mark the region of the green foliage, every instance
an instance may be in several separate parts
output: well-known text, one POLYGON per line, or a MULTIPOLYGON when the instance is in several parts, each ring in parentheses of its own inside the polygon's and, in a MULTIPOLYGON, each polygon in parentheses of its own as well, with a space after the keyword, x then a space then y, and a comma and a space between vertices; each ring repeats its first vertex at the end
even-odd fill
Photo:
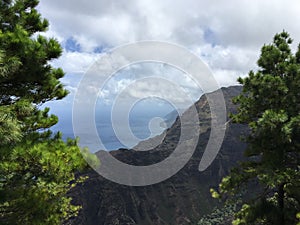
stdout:
POLYGON ((1 187, 2 191, 0 192, 1 200, 1 213, 6 217, 2 218, 2 224, 59 224, 62 220, 75 215, 80 207, 70 204, 71 199, 66 196, 66 191, 81 181, 79 180, 75 181, 74 169, 82 168, 85 164, 82 160, 78 160, 81 156, 76 142, 71 140, 66 143, 58 138, 50 138, 42 142, 35 143, 28 140, 24 143, 21 143, 12 149, 7 148, 8 159, 1 161, 0 165, 1 177, 1 187))
POLYGON ((232 220, 233 220, 235 212, 237 211, 238 205, 237 203, 232 203, 230 204, 226 204, 221 208, 216 208, 209 214, 205 216, 200 219, 197 225, 230 225, 232 220))
POLYGON ((262 47, 261 54, 257 65, 261 68, 256 72, 250 71, 249 76, 243 78, 239 78, 239 82, 243 85, 243 93, 233 101, 240 106, 237 114, 231 116, 234 122, 239 123, 248 124, 250 128, 250 134, 247 138, 248 147, 245 154, 248 158, 247 162, 240 163, 240 166, 232 170, 229 176, 225 177, 220 184, 218 192, 212 192, 215 197, 221 197, 226 198, 248 190, 243 206, 237 214, 233 224, 237 225, 246 224, 274 224, 280 225, 297 223, 296 215, 300 208, 300 97, 299 93, 300 87, 300 44, 296 54, 292 54, 290 47, 292 41, 287 32, 283 32, 275 35, 273 43, 262 47))
MULTIPOLYGON (((58 79, 64 76, 62 69, 55 69, 49 64, 49 60, 59 57, 61 53, 61 47, 55 39, 48 39, 36 33, 46 31, 48 22, 42 18, 35 8, 40 1, 34 0, 5 0, 0 2, 0 224, 60 224, 64 220, 76 215, 81 207, 73 205, 67 194, 69 190, 84 179, 74 175, 81 169, 87 166, 77 145, 77 140, 62 141, 60 132, 53 136, 48 129, 59 121, 55 115, 49 115, 49 108, 41 110, 40 105, 47 101, 64 98, 68 93, 58 79)), ((89 155, 88 150, 84 149, 83 154, 94 163, 99 163, 95 157, 89 155)))
POLYGON ((48 39, 40 35, 34 38, 33 33, 46 31, 48 24, 47 20, 43 20, 35 8, 38 3, 36 0, 18 0, 16 1, 1 1, 0 6, 0 49, 5 52, 6 60, 3 62, 18 60, 20 65, 18 70, 10 71, 9 76, 2 76, 1 81, 1 85, 0 96, 2 96, 1 103, 11 104, 16 99, 25 97, 32 102, 37 104, 55 99, 60 99, 66 96, 67 92, 63 87, 59 80, 64 74, 62 70, 52 68, 48 63, 49 60, 59 57, 61 53, 61 49, 59 43, 54 39, 48 39), (12 100, 10 96, 16 97, 12 100))

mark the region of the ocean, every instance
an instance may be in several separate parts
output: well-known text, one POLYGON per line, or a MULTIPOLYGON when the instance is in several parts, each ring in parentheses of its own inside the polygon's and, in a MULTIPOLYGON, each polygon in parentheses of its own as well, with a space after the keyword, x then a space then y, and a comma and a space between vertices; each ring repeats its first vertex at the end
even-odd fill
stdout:
MULTIPOLYGON (((96 110, 95 123, 97 130, 98 136, 105 148, 104 150, 116 150, 122 148, 131 148, 138 144, 139 142, 160 134, 166 129, 166 126, 162 126, 163 123, 168 124, 172 124, 176 117, 170 119, 168 115, 175 109, 169 105, 164 105, 166 106, 149 108, 141 107, 136 107, 131 111, 126 123, 124 123, 124 118, 118 118, 114 119, 114 128, 113 126, 111 116, 111 111, 107 108, 103 108, 100 110, 96 110), (128 124, 131 131, 134 136, 133 138, 128 134, 127 125, 128 124)), ((50 129, 54 132, 62 132, 64 141, 68 138, 75 138, 73 130, 72 117, 72 112, 70 108, 66 108, 65 110, 58 110, 51 112, 59 117, 59 122, 50 129)), ((88 147, 93 152, 100 150, 95 141, 96 140, 91 140, 89 130, 84 129, 79 135, 79 139, 84 141, 86 145, 80 147, 88 147)), ((119 114, 121 117, 122 113, 119 114)))

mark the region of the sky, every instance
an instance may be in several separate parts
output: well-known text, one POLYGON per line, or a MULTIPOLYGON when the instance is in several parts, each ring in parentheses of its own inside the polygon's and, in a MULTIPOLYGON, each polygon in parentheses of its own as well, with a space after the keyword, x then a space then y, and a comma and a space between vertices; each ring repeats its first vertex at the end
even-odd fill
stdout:
MULTIPOLYGON (((220 87, 237 84, 237 77, 246 76, 250 70, 257 70, 256 63, 262 46, 271 42, 274 35, 284 30, 288 31, 294 40, 293 49, 295 50, 300 40, 300 30, 298 22, 300 18, 300 0, 294 0, 225 0, 127 0, 41 0, 38 9, 44 17, 48 19, 50 24, 49 30, 43 35, 56 38, 61 44, 63 48, 63 55, 50 63, 54 66, 63 68, 67 75, 62 80, 70 94, 67 98, 59 102, 49 104, 58 112, 69 110, 80 81, 88 70, 99 57, 110 50, 122 45, 144 40, 163 41, 182 46, 198 56, 209 68, 220 87)), ((192 100, 196 101, 202 93, 200 88, 192 82, 188 75, 170 66, 159 63, 143 63, 125 68, 109 80, 101 91, 95 90, 103 102, 108 104, 127 87, 138 79, 149 76, 160 76, 175 83, 186 91, 192 100)), ((176 89, 169 90, 162 83, 150 84, 139 82, 134 89, 122 95, 141 99, 148 93, 158 92, 163 90, 168 98, 177 103, 182 103, 182 107, 188 107, 178 96, 176 89)))
POLYGON ((52 65, 62 67, 68 76, 63 80, 71 91, 75 91, 78 81, 74 76, 84 74, 100 53, 118 46, 138 41, 149 40, 167 41, 185 47, 197 55, 209 66, 220 86, 225 86, 236 84, 237 77, 246 75, 250 69, 255 69, 261 46, 265 43, 270 43, 274 34, 284 30, 288 31, 294 40, 300 41, 300 31, 298 21, 300 21, 300 2, 296 0, 285 1, 281 0, 239 0, 234 1, 216 0, 133 0, 126 1, 105 0, 42 0, 38 8, 42 15, 50 21, 50 27, 47 36, 56 38, 61 44, 64 50, 62 57, 54 61, 52 65))

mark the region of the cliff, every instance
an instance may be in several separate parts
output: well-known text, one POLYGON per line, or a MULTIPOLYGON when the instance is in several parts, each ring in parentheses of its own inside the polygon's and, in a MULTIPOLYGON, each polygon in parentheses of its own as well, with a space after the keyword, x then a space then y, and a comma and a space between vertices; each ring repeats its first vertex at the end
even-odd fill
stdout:
MULTIPOLYGON (((240 141, 240 137, 243 133, 247 133, 247 128, 243 125, 229 123, 226 130, 225 137, 220 151, 213 163, 203 172, 198 171, 199 163, 208 140, 210 132, 210 110, 205 94, 195 104, 196 108, 198 112, 201 130, 197 147, 191 159, 178 173, 167 180, 157 184, 141 187, 133 187, 117 184, 107 180, 91 170, 86 173, 90 178, 75 189, 69 194, 74 197, 74 202, 83 206, 83 207, 78 217, 68 221, 68 224, 95 225, 129 225, 133 224, 146 225, 194 224, 201 216, 210 212, 219 202, 211 198, 209 188, 217 186, 221 179, 239 160, 243 160, 243 152, 246 145, 240 141)), ((175 148, 180 136, 180 120, 178 117, 173 125, 166 130, 165 137, 160 145, 149 151, 137 151, 122 149, 111 152, 116 158, 124 162, 134 165, 149 165, 160 161, 167 157, 175 148)), ((228 113, 236 111, 236 106, 232 103, 231 99, 240 93, 242 88, 239 86, 232 86, 234 87, 222 88, 228 113)), ((139 144, 137 147, 141 149, 149 144, 149 140, 139 144)))

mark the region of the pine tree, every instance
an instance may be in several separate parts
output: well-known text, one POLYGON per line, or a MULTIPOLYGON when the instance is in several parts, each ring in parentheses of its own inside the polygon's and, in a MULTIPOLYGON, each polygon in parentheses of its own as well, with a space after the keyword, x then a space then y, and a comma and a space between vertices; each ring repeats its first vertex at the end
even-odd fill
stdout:
POLYGON ((242 208, 237 214, 233 224, 237 225, 246 224, 271 224, 278 225, 297 224, 296 216, 300 209, 300 91, 300 44, 295 55, 291 50, 292 40, 286 31, 275 35, 273 43, 263 46, 258 63, 259 68, 257 72, 250 71, 247 77, 238 80, 243 86, 243 93, 234 100, 239 106, 238 114, 232 115, 233 122, 248 124, 251 132, 246 139, 248 146, 245 154, 248 160, 232 170, 229 176, 224 178, 219 186, 218 192, 213 192, 214 196, 225 197, 232 197, 239 193, 247 191, 242 208))
POLYGON ((28 224, 32 225, 49 224, 58 224, 72 216, 76 215, 80 207, 71 204, 71 198, 67 197, 67 192, 83 179, 81 178, 76 179, 75 173, 86 166, 76 140, 62 141, 60 132, 54 135, 50 132, 49 128, 58 122, 58 118, 54 115, 49 115, 49 109, 40 109, 43 103, 65 97, 68 93, 59 80, 64 74, 61 68, 55 69, 49 64, 50 60, 58 58, 62 51, 58 42, 54 38, 47 39, 38 33, 47 31, 48 21, 42 18, 36 9, 39 1, 35 0, 1 0, 0 5, 0 224, 28 224))

